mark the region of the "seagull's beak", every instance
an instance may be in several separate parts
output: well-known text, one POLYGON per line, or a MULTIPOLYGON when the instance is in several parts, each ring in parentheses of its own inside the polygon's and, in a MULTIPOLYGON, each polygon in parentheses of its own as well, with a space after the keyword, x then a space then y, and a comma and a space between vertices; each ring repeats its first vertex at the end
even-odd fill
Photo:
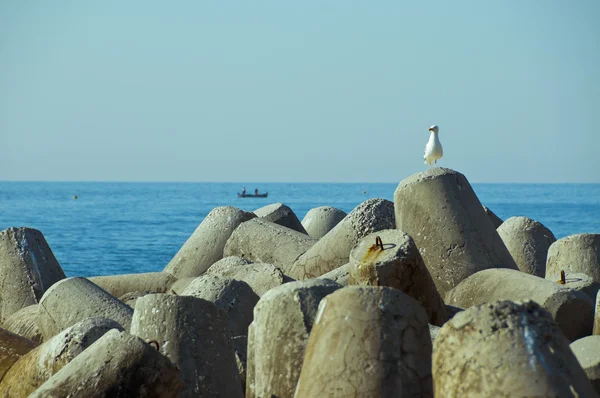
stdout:
POLYGON ((433 132, 433 129, 431 128, 429 128, 428 131, 433 132))

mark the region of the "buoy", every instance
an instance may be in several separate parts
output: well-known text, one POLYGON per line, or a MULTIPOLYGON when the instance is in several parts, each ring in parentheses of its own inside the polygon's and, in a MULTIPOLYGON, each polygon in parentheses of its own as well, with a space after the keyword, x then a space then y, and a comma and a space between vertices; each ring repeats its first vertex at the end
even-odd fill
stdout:
POLYGON ((75 195, 74 194, 73 199, 77 200, 79 198, 77 197, 79 196, 75 195))

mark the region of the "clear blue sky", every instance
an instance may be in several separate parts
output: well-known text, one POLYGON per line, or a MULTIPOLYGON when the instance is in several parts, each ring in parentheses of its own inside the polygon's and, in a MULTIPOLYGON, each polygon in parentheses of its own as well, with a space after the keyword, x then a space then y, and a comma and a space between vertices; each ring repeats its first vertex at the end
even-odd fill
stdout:
POLYGON ((439 165, 463 172, 471 182, 600 182, 600 134, 597 123, 600 107, 600 9, 599 0, 557 1, 550 0, 401 2, 397 1, 172 1, 0 1, 0 180, 207 181, 279 181, 396 182, 427 167, 422 158, 430 124, 438 124, 445 154, 439 165))

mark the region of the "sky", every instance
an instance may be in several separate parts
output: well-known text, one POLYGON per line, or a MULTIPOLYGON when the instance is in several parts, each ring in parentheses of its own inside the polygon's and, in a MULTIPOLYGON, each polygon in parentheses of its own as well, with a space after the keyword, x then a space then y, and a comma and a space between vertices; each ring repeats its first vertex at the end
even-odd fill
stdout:
POLYGON ((195 1, 0 1, 0 181, 55 181, 396 182, 428 168, 422 160, 431 125, 438 124, 445 155, 437 164, 463 173, 472 182, 600 182, 600 136, 595 116, 600 112, 600 2, 596 0, 560 1, 553 0, 459 1, 195 1))

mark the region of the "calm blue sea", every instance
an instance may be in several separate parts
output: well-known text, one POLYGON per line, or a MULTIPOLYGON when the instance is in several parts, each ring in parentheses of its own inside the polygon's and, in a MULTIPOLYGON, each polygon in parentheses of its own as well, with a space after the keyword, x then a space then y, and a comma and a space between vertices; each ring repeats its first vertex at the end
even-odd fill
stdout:
MULTIPOLYGON (((349 212, 365 199, 378 197, 392 200, 397 183, 370 184, 366 183, 341 184, 293 183, 250 183, 245 185, 248 191, 269 191, 268 199, 237 198, 236 192, 242 191, 240 183, 126 183, 62 182, 0 182, 0 231, 12 226, 25 226, 38 229, 43 233, 58 260, 68 276, 84 276, 161 271, 213 207, 228 205, 251 211, 270 203, 281 202, 291 207, 300 219, 313 207, 328 205, 349 212)), ((481 201, 503 219, 517 215, 527 216, 543 223, 559 238, 572 234, 587 232, 600 233, 600 184, 472 184, 481 201)))

